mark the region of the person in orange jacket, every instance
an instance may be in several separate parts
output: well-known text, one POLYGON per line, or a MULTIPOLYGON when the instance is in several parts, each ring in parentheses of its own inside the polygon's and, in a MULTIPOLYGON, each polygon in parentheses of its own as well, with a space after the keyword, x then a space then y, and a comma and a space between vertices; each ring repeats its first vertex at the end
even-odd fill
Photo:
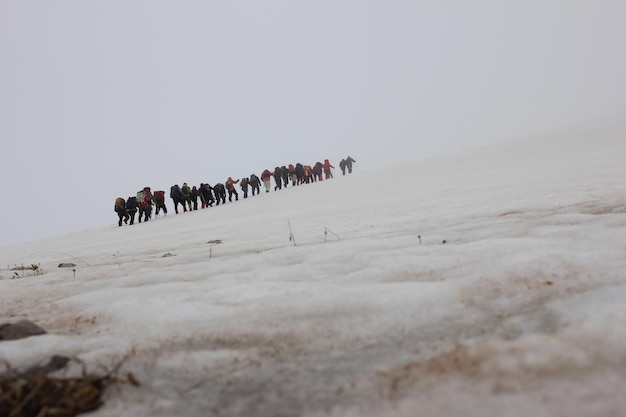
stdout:
POLYGON ((304 182, 308 184, 312 182, 313 182, 313 178, 312 167, 309 165, 303 165, 304 181, 304 182))
POLYGON ((239 180, 234 180, 229 176, 225 183, 225 187, 227 192, 228 192, 228 196, 229 202, 232 202, 232 196, 234 195, 236 199, 237 202, 238 200, 238 194, 235 188, 235 184, 239 183, 239 180))
POLYGON ((334 168, 333 164, 332 166, 328 159, 325 159, 323 166, 323 170, 325 175, 325 179, 328 179, 333 177, 333 175, 331 169, 331 168, 335 169, 334 168))

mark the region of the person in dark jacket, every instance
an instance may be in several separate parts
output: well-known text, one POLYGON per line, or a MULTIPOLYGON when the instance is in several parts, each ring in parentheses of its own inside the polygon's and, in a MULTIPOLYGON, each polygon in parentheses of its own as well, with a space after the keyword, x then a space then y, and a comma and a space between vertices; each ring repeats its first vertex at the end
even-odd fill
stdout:
POLYGON ((170 197, 173 200, 176 214, 178 214, 179 213, 178 208, 178 204, 181 204, 184 212, 187 212, 185 197, 180 187, 176 184, 176 185, 172 186, 170 190, 170 197))
POLYGON ((134 224, 135 216, 137 212, 138 208, 138 204, 136 196, 132 196, 127 198, 126 205, 126 209, 129 217, 130 223, 128 224, 132 225, 134 224))
POLYGON ((296 163, 294 170, 295 170, 296 179, 296 183, 299 185, 303 183, 304 181, 304 168, 302 164, 300 163, 296 163))
POLYGON ((346 167, 346 163, 345 159, 342 159, 339 164, 339 166, 342 172, 342 175, 345 175, 346 167))
POLYGON ((290 175, 289 170, 286 166, 282 165, 280 169, 282 181, 285 188, 287 188, 289 181, 290 175))
POLYGON ((321 181, 323 180, 322 176, 322 172, 323 170, 321 162, 316 162, 316 164, 312 167, 312 171, 313 181, 321 181))
POLYGON ((248 192, 249 184, 250 182, 248 177, 245 177, 240 180, 240 186, 242 190, 244 199, 248 197, 248 192))
POLYGON ((253 197, 256 194, 260 193, 260 187, 261 183, 259 177, 254 174, 251 174, 249 178, 249 183, 251 187, 253 197))
POLYGON ((183 192, 185 204, 188 204, 190 212, 192 209, 191 190, 191 189, 186 182, 185 182, 181 188, 182 194, 183 192))
POLYGON ((212 207, 212 206, 214 202, 213 191, 212 193, 213 188, 208 183, 204 183, 200 185, 200 187, 199 191, 202 204, 202 208, 208 207, 206 206, 212 207))
POLYGON ((352 173, 352 164, 357 162, 355 160, 349 156, 345 159, 346 166, 348 170, 348 173, 352 173))
POLYGON ((197 210, 198 208, 198 202, 199 192, 196 186, 194 185, 191 189, 190 198, 190 202, 193 203, 193 210, 197 210))
POLYGON ((213 186, 213 191, 215 196, 216 202, 216 206, 219 206, 220 202, 221 201, 223 205, 224 204, 225 204, 226 195, 226 191, 223 183, 218 183, 213 186))
POLYGON ((274 170, 273 175, 275 182, 275 186, 274 191, 282 189, 281 175, 281 171, 280 167, 276 166, 274 170))

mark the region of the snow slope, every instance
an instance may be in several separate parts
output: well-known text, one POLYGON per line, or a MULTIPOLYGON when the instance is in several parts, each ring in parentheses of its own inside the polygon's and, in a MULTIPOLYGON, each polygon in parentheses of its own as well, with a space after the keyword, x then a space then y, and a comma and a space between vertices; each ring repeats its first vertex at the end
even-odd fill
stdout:
POLYGON ((92 416, 382 416, 577 416, 626 414, 626 186, 626 125, 526 139, 378 171, 359 171, 330 180, 260 195, 221 206, 119 228, 112 210, 111 226, 0 249, 1 323, 29 319, 48 330, 47 335, 0 343, 0 359, 18 368, 44 363, 54 354, 76 356, 94 371, 120 366, 120 373, 132 372, 141 386, 114 386, 106 392, 105 405, 92 416), (45 274, 11 280, 10 265, 40 264, 45 274), (76 270, 57 268, 60 262, 75 262, 76 270))

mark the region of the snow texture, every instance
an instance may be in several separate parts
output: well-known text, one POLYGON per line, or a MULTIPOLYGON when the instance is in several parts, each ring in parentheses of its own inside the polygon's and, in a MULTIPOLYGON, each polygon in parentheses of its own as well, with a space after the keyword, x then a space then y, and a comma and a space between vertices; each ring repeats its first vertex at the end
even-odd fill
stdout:
POLYGON ((111 209, 111 226, 0 248, 0 323, 29 319, 47 330, 47 335, 0 343, 0 361, 20 369, 44 363, 54 354, 78 357, 94 372, 120 367, 120 374, 132 373, 141 386, 113 386, 106 392, 105 405, 92 416, 181 417, 205 415, 232 416, 626 416, 626 126, 610 127, 525 139, 377 171, 359 171, 322 182, 270 192, 214 207, 120 227, 111 209), (43 274, 14 279, 8 267, 40 263, 43 274), (76 268, 57 268, 63 262, 77 264, 76 268))

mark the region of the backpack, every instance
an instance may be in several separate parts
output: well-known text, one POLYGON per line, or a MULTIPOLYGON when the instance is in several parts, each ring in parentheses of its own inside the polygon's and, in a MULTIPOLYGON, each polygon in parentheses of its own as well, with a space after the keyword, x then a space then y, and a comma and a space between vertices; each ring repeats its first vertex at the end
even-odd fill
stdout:
POLYGON ((152 195, 150 187, 144 187, 143 192, 143 201, 149 204, 150 204, 152 199, 152 195))
POLYGON ((143 190, 139 191, 138 190, 136 197, 139 204, 139 208, 145 208, 149 205, 148 204, 145 199, 147 197, 146 196, 143 190))
POLYGON ((136 210, 137 208, 137 201, 136 197, 132 196, 133 197, 129 197, 127 202, 126 203, 126 208, 129 210, 136 210))
POLYGON ((164 201, 165 197, 163 196, 165 195, 164 191, 155 191, 154 195, 155 199, 160 201, 164 201))
POLYGON ((228 191, 229 190, 231 189, 231 185, 230 181, 226 181, 225 183, 225 187, 228 191))
POLYGON ((125 209, 126 207, 126 203, 124 199, 120 197, 118 197, 117 199, 116 197, 115 203, 116 211, 120 211, 125 209))

